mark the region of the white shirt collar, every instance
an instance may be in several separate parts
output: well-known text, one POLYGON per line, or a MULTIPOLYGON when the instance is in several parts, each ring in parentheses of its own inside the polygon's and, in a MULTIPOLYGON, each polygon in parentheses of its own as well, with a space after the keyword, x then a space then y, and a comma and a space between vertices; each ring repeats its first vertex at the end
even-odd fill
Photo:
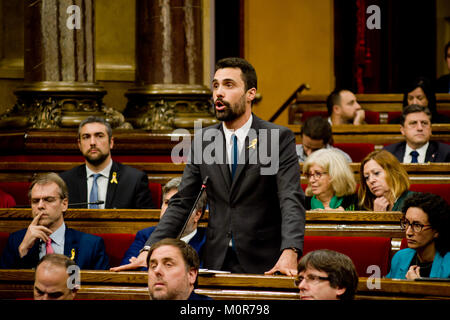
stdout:
POLYGON ((195 236, 197 232, 197 228, 189 234, 181 238, 181 240, 185 242, 185 243, 189 243, 190 240, 195 236))
POLYGON ((61 223, 63 224, 56 230, 51 234, 50 235, 50 239, 51 237, 52 241, 61 246, 62 245, 64 244, 64 239, 66 227, 65 228, 65 223, 61 223))
POLYGON ((245 142, 245 137, 247 136, 252 123, 252 118, 253 120, 252 113, 249 118, 245 124, 241 127, 235 130, 228 129, 223 121, 223 124, 222 122, 224 132, 225 134, 225 138, 227 142, 231 141, 231 135, 234 134, 237 136, 238 141, 239 145, 243 144, 244 140, 245 142))
POLYGON ((109 174, 112 166, 112 158, 109 163, 103 170, 99 172, 96 172, 92 171, 86 164, 86 174, 87 178, 91 177, 91 175, 98 173, 99 173, 103 176, 107 178, 109 178, 109 174))
POLYGON ((413 149, 406 143, 404 158, 403 162, 406 163, 411 163, 412 157, 410 154, 413 150, 417 151, 419 154, 418 159, 418 163, 425 163, 426 152, 429 145, 429 142, 426 143, 426 144, 421 147, 417 149, 413 149))

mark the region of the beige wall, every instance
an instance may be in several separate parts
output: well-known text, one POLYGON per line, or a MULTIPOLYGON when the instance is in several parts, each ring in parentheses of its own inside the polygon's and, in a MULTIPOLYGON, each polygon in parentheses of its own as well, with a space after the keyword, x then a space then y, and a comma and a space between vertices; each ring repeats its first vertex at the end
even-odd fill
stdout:
MULTIPOLYGON (((245 0, 245 58, 253 64, 258 74, 258 90, 262 95, 262 101, 254 107, 255 114, 263 119, 268 120, 293 92, 303 83, 308 83, 312 89, 306 93, 328 93, 334 88, 333 54, 333 0, 302 0, 283 0, 282 2, 270 0, 245 0)), ((287 109, 275 122, 283 125, 288 124, 287 109)))

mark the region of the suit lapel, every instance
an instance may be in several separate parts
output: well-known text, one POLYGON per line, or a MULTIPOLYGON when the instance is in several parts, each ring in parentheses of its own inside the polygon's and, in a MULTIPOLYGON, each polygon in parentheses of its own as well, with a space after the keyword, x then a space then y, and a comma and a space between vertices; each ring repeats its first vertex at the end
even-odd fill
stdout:
POLYGON ((78 240, 75 236, 75 235, 72 229, 66 227, 64 238, 65 238, 64 247, 64 254, 76 262, 78 262, 79 249, 79 245, 78 240))
POLYGON ((120 169, 118 163, 117 163, 113 161, 113 165, 112 165, 108 179, 108 184, 107 191, 106 195, 105 208, 112 208, 113 206, 113 201, 118 185, 119 180, 120 182, 120 169), (112 179, 114 175, 115 179, 112 179))
POLYGON ((227 163, 227 159, 226 142, 225 135, 223 131, 223 127, 221 122, 219 126, 215 139, 222 139, 223 143, 222 144, 223 147, 222 152, 222 157, 220 160, 220 154, 216 154, 215 157, 216 155, 215 163, 217 163, 221 172, 226 185, 227 189, 230 190, 231 184, 231 175, 230 171, 229 166, 227 163))
POLYGON ((249 159, 253 159, 256 155, 258 148, 259 144, 258 137, 258 131, 259 127, 256 115, 252 115, 253 117, 251 127, 247 136, 245 139, 244 146, 239 155, 239 159, 237 168, 232 182, 231 189, 233 189, 242 174, 249 163, 249 159), (251 132, 256 132, 256 139, 254 134, 251 134, 251 132))
MULTIPOLYGON (((78 202, 83 202, 88 201, 87 196, 87 180, 88 178, 86 172, 86 164, 79 166, 77 172, 79 179, 78 181, 80 181, 79 186, 79 197, 80 201, 78 202)), ((88 207, 87 203, 84 207, 86 208, 88 207)), ((76 196, 75 199, 77 199, 76 196)), ((77 200, 74 201, 77 202, 77 200)))
POLYGON ((425 162, 435 162, 435 160, 437 156, 437 144, 433 141, 429 141, 429 145, 426 152, 425 158, 425 162))

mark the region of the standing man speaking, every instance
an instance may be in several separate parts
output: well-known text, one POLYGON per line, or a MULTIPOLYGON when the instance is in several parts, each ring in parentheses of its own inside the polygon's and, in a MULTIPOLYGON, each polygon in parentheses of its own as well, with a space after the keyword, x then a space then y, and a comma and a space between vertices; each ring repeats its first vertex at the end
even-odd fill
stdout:
MULTIPOLYGON (((185 168, 178 193, 171 198, 168 209, 143 249, 148 250, 152 244, 166 237, 177 237, 191 210, 205 177, 209 177, 206 190, 209 206, 209 218, 207 230, 207 236, 202 259, 204 268, 240 273, 273 274, 277 272, 288 275, 295 275, 297 271, 297 259, 302 255, 305 223, 304 194, 300 185, 300 169, 295 147, 295 138, 293 132, 286 128, 260 119, 252 113, 252 105, 257 89, 257 79, 255 70, 246 60, 239 58, 225 58, 217 63, 214 79, 212 83, 216 117, 222 122, 206 128, 195 134, 190 156, 185 168), (260 156, 269 150, 272 152, 267 159, 260 156), (213 159, 207 157, 208 153, 213 148, 213 159)), ((135 262, 145 265, 147 252, 143 251, 135 262)))

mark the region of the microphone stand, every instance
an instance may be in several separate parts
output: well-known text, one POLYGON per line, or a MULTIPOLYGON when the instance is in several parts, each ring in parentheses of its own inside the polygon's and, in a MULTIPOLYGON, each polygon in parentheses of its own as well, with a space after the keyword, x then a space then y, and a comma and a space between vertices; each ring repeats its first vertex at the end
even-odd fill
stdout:
POLYGON ((182 236, 184 232, 191 217, 196 210, 196 207, 199 200, 206 188, 206 185, 209 178, 209 176, 206 176, 202 184, 202 186, 198 195, 196 199, 189 215, 185 222, 183 227, 176 239, 180 239, 182 236))

